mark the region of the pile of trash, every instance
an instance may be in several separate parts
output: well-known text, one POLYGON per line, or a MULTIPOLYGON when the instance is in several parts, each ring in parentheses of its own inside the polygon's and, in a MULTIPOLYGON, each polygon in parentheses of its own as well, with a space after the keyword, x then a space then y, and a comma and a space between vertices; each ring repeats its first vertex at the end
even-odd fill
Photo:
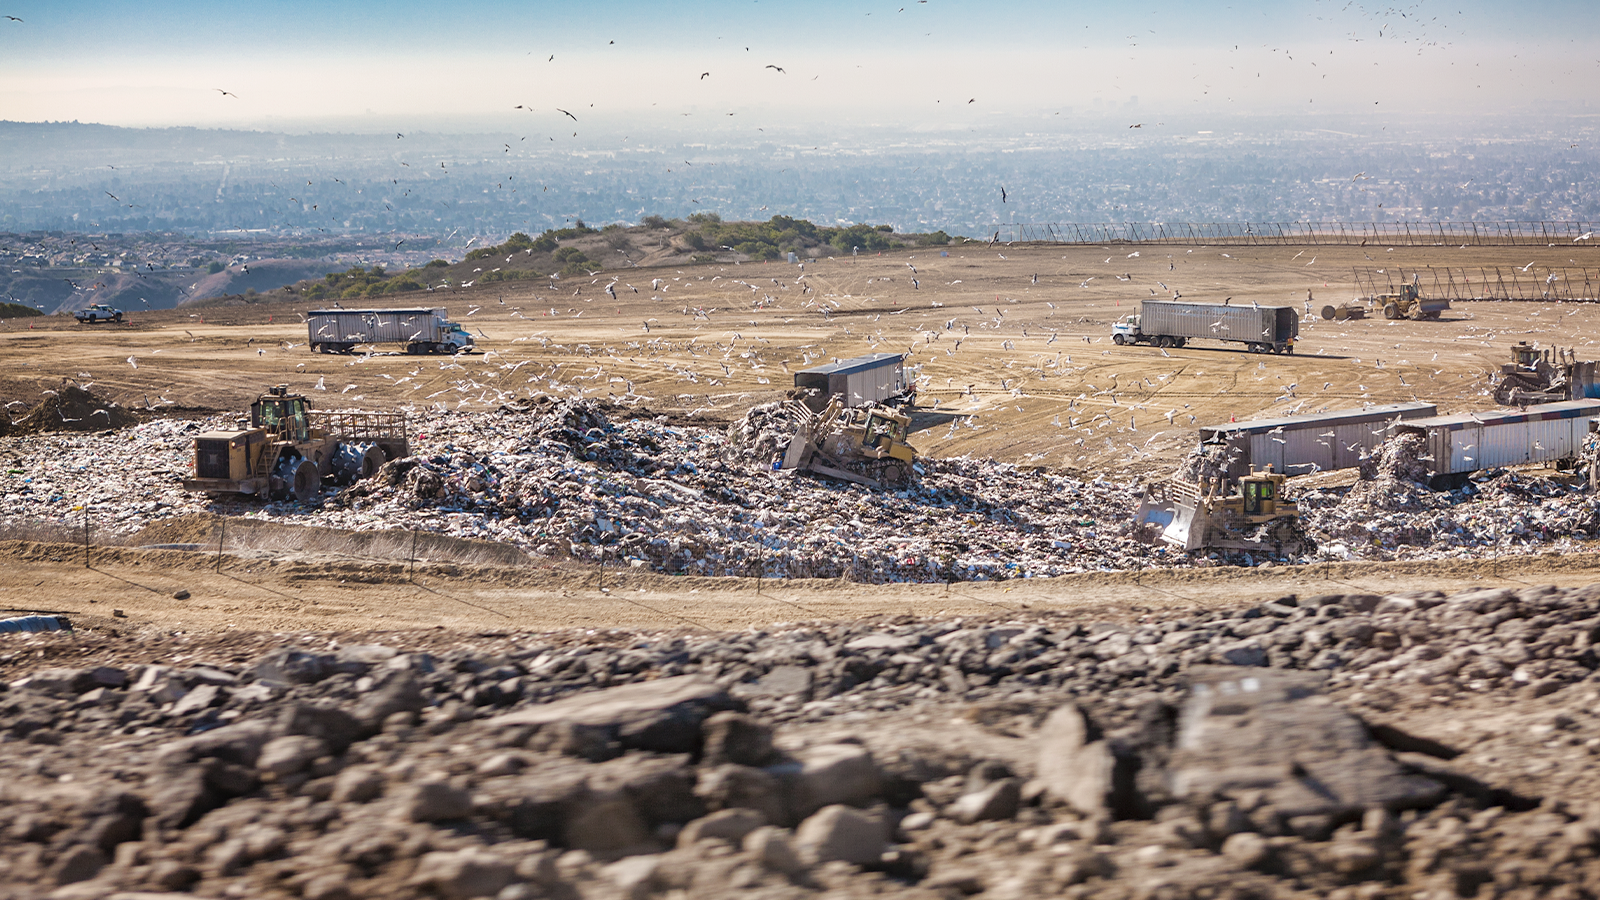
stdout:
POLYGON ((726 434, 727 444, 726 453, 729 463, 749 471, 770 468, 773 461, 782 458, 800 426, 800 420, 789 400, 754 406, 742 417, 729 425, 726 434))
POLYGON ((1430 476, 1427 465, 1430 458, 1425 455, 1426 441, 1423 435, 1415 433, 1403 433, 1387 440, 1379 446, 1378 452, 1363 459, 1359 468, 1360 480, 1350 490, 1345 499, 1347 504, 1359 511, 1382 512, 1438 508, 1448 502, 1427 486, 1430 476))
POLYGON ((114 403, 102 400, 84 388, 68 384, 57 390, 46 390, 44 399, 21 418, 7 423, 0 423, 0 434, 32 434, 69 431, 100 431, 122 428, 137 422, 139 417, 135 413, 114 403))
MULTIPOLYGON (((168 517, 207 512, 356 531, 413 530, 510 544, 528 552, 676 574, 850 579, 870 583, 992 580, 1212 564, 1133 534, 1139 486, 982 459, 921 459, 913 485, 890 492, 770 468, 782 410, 762 407, 728 429, 673 424, 665 417, 611 420, 593 400, 538 400, 490 412, 422 411, 412 413, 414 456, 387 462, 375 476, 309 503, 267 503, 184 492, 179 483, 191 470, 195 434, 236 424, 230 415, 201 420, 158 419, 112 432, 23 434, 0 438, 0 454, 11 460, 0 495, 0 519, 82 525, 85 504, 96 533, 129 533, 168 517)), ((1320 559, 1441 559, 1574 548, 1600 531, 1600 502, 1586 487, 1524 473, 1488 472, 1455 493, 1433 493, 1418 483, 1414 449, 1402 443, 1384 447, 1369 479, 1353 487, 1300 491, 1296 498, 1320 559)))
POLYGON ((1183 459, 1173 477, 1177 481, 1193 484, 1203 484, 1215 479, 1227 478, 1230 467, 1239 460, 1241 454, 1239 450, 1222 443, 1206 443, 1198 446, 1183 459))

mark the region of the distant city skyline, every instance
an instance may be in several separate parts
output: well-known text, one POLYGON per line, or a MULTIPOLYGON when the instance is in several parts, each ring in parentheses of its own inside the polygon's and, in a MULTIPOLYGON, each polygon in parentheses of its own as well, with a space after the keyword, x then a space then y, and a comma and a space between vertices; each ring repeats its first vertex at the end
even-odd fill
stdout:
POLYGON ((632 124, 690 134, 712 121, 757 135, 765 128, 810 126, 821 136, 839 124, 954 129, 1012 118, 1119 117, 1147 128, 1162 128, 1163 116, 1246 113, 1600 113, 1590 94, 1600 68, 1593 46, 1600 24, 1591 4, 1577 0, 1417 2, 1402 7, 1334 0, 1110 4, 1015 2, 1003 6, 939 0, 890 0, 884 4, 723 2, 670 5, 620 1, 576 4, 473 2, 442 5, 414 2, 153 2, 134 6, 102 0, 10 0, 0 23, 0 118, 16 121, 78 121, 142 127, 189 126, 306 131, 503 130, 558 144, 587 129, 627 130, 632 124))

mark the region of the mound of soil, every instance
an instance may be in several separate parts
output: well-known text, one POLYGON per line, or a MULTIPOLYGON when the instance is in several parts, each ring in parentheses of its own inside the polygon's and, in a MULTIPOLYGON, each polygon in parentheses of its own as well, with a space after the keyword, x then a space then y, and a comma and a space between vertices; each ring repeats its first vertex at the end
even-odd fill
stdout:
POLYGON ((122 428, 137 423, 139 419, 135 413, 114 403, 99 399, 89 391, 76 386, 66 386, 58 390, 47 391, 45 399, 21 418, 0 429, 1 434, 33 434, 68 431, 99 431, 122 428))

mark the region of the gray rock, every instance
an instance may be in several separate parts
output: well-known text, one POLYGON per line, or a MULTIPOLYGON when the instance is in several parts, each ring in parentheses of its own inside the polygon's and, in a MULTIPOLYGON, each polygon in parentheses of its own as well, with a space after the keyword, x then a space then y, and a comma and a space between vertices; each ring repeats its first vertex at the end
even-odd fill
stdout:
POLYGON ((97 847, 86 844, 79 844, 68 849, 57 859, 51 871, 56 884, 65 885, 89 880, 97 876, 106 865, 108 860, 104 852, 97 847))
POLYGON ((604 867, 600 872, 616 888, 623 900, 643 900, 651 894, 655 886, 657 870, 661 861, 658 855, 636 855, 619 860, 604 867))
POLYGON ((850 641, 845 646, 845 650, 862 651, 878 650, 897 651, 906 650, 916 647, 918 643, 917 639, 907 636, 899 636, 884 634, 870 634, 850 641))
POLYGON ((803 863, 811 865, 840 861, 858 865, 871 865, 879 861, 890 837, 888 826, 881 816, 841 805, 833 805, 824 808, 803 821, 795 833, 794 844, 796 854, 803 863))
POLYGON ((1020 808, 1021 790, 1021 779, 1007 778, 992 783, 978 791, 964 795, 944 811, 950 817, 963 824, 994 820, 1008 820, 1014 818, 1020 808))
POLYGON ((1190 671, 1194 685, 1183 713, 1170 773, 1174 796, 1199 802, 1218 799, 1237 799, 1247 792, 1256 792, 1285 819, 1307 816, 1347 817, 1373 806, 1395 809, 1431 805, 1444 794, 1441 783, 1409 772, 1372 739, 1361 721, 1320 696, 1320 681, 1313 675, 1273 669, 1246 672, 1220 667, 1198 667, 1190 671))
POLYGON ((173 716, 186 716, 199 713, 217 704, 219 700, 225 697, 220 687, 209 684, 201 684, 177 700, 170 711, 173 716))
POLYGON ((306 735, 293 734, 273 739, 264 745, 257 761, 257 768, 264 774, 280 778, 303 771, 316 759, 328 755, 329 749, 327 744, 319 738, 306 735))
POLYGON ((429 781, 412 785, 404 801, 403 807, 408 820, 415 822, 440 822, 466 818, 471 814, 473 807, 471 795, 467 790, 441 781, 429 781))
POLYGON ((516 871, 513 864, 477 847, 454 851, 436 851, 425 854, 419 861, 410 883, 417 886, 430 887, 447 900, 464 900, 495 895, 510 883, 516 871))
POLYGON ((377 733, 391 715, 398 713, 418 714, 429 705, 415 675, 408 671, 390 670, 391 674, 377 688, 366 695, 356 704, 353 714, 366 734, 377 733))
POLYGON ((828 744, 810 748, 797 754, 799 767, 794 774, 794 808, 801 818, 823 807, 838 804, 863 805, 876 798, 882 790, 881 776, 869 750, 857 744, 828 744))
POLYGON ((207 758, 215 758, 241 766, 254 767, 262 748, 273 733, 267 722, 248 720, 225 726, 161 745, 156 752, 157 761, 164 764, 181 764, 207 758))
POLYGON ((1224 855, 1243 868, 1250 869, 1260 866, 1270 857, 1270 847, 1266 838, 1252 832, 1240 832, 1230 836, 1223 842, 1221 850, 1224 855))
POLYGON ((371 767, 355 766, 343 770, 335 776, 330 796, 333 802, 341 803, 345 802, 364 803, 376 798, 383 793, 384 783, 383 775, 371 767))
POLYGON ((503 715, 490 720, 490 726, 549 725, 562 722, 606 728, 625 747, 669 753, 695 752, 700 749, 702 722, 716 711, 738 708, 739 704, 717 685, 694 676, 679 676, 626 685, 583 694, 503 715))
POLYGON ((341 672, 358 672, 366 670, 364 665, 351 662, 341 662, 335 655, 309 652, 292 648, 284 648, 270 652, 258 661, 252 669, 258 681, 277 685, 314 684, 341 672))
POLYGON ((1041 726, 1038 737, 1039 755, 1037 765, 1037 777, 1043 783, 1048 794, 1087 816, 1103 813, 1111 809, 1115 758, 1108 744, 1093 733, 1089 722, 1077 706, 1069 704, 1054 710, 1041 726))
POLYGON ((1218 647, 1212 653, 1212 657, 1218 662, 1226 665, 1246 667, 1263 667, 1267 665, 1267 652, 1255 638, 1247 639, 1218 647))
POLYGON ((562 828, 563 843, 569 848, 596 853, 611 853, 646 846, 650 841, 651 833, 645 822, 633 805, 621 791, 607 794, 592 794, 566 812, 566 819, 562 828))
POLYGON ((736 696, 747 697, 795 697, 803 701, 811 699, 814 677, 813 668, 796 665, 781 665, 773 668, 754 683, 737 685, 735 690, 736 696))
POLYGON ((790 825, 793 820, 784 799, 782 786, 778 778, 766 771, 745 766, 723 765, 712 769, 701 771, 695 785, 695 794, 712 810, 735 808, 746 808, 759 813, 768 823, 790 825))
POLYGON ((702 840, 715 838, 735 844, 740 844, 749 833, 767 824, 761 814, 745 809, 728 809, 715 812, 686 824, 678 835, 677 842, 679 847, 690 847, 702 840))
POLYGON ((786 831, 773 826, 761 826, 748 833, 742 841, 743 849, 765 868, 786 875, 792 876, 803 870, 804 866, 794 848, 786 831))
POLYGON ((709 765, 728 763, 749 766, 761 766, 767 764, 773 755, 772 728, 744 714, 729 711, 716 713, 708 718, 703 725, 703 740, 702 761, 709 765))
POLYGON ((326 744, 329 753, 336 756, 341 755, 363 734, 363 726, 357 717, 336 706, 298 702, 287 706, 280 715, 277 728, 285 734, 307 736, 319 739, 326 744))

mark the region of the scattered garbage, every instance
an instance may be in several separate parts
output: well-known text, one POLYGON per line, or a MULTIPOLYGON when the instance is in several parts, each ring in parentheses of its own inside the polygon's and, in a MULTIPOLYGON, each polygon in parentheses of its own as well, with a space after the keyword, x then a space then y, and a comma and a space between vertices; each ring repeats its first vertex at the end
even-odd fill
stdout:
POLYGON ((124 407, 99 399, 86 389, 68 384, 57 390, 47 390, 43 401, 34 407, 20 419, 7 423, 0 423, 0 434, 27 434, 69 431, 101 431, 122 428, 138 422, 137 415, 124 407))
MULTIPOLYGON (((601 402, 540 397, 488 412, 424 411, 413 413, 413 456, 388 461, 374 476, 311 502, 250 503, 183 492, 196 433, 233 424, 231 418, 151 420, 113 432, 24 434, 0 438, 0 450, 29 464, 5 470, 0 518, 82 528, 87 504, 92 534, 130 534, 159 519, 205 512, 354 531, 411 530, 506 543, 528 552, 676 574, 832 578, 878 583, 991 580, 1243 561, 1220 555, 1193 555, 1138 539, 1135 512, 1142 491, 1131 479, 1083 479, 1062 472, 974 458, 917 459, 915 481, 895 489, 878 489, 771 470, 771 460, 794 426, 777 406, 757 407, 726 430, 674 423, 665 417, 613 420, 601 402)), ((1383 447, 1367 479, 1352 488, 1301 489, 1297 494, 1302 520, 1322 559, 1415 559, 1560 550, 1587 539, 1600 527, 1600 505, 1588 488, 1522 472, 1489 471, 1454 493, 1429 492, 1416 477, 1415 450, 1402 443, 1383 447)), ((1198 474, 1219 470, 1227 461, 1195 457, 1184 464, 1198 474)))

